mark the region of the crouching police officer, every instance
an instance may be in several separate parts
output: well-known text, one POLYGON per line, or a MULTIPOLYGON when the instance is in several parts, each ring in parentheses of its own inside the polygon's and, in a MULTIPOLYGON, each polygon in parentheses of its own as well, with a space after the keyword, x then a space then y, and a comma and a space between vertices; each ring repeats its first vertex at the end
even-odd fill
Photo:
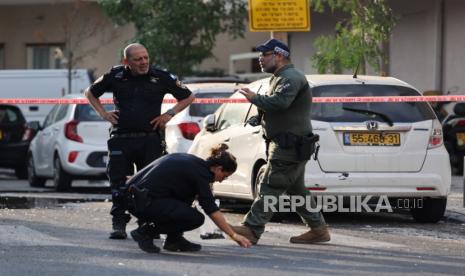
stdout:
POLYGON ((233 173, 237 167, 236 158, 226 151, 228 145, 222 144, 211 149, 211 155, 205 160, 186 153, 177 153, 166 155, 156 160, 129 179, 127 185, 130 196, 128 199, 129 209, 132 214, 145 223, 140 225, 136 230, 131 231, 131 235, 142 250, 151 253, 157 253, 161 250, 153 244, 153 239, 158 238, 160 234, 168 234, 163 247, 167 251, 200 251, 201 245, 190 242, 183 237, 183 232, 192 230, 202 226, 205 216, 191 205, 196 198, 203 209, 218 227, 242 247, 250 247, 251 243, 248 239, 235 232, 226 221, 216 204, 212 193, 211 184, 216 181, 221 182, 233 173))
POLYGON ((173 75, 165 71, 150 66, 148 52, 143 45, 135 43, 127 46, 124 50, 123 66, 116 66, 98 79, 86 90, 85 94, 95 111, 104 119, 112 123, 108 142, 109 160, 107 167, 107 172, 111 185, 113 206, 111 210, 113 230, 109 237, 113 239, 125 239, 127 235, 125 229, 130 217, 126 212, 121 188, 125 186, 126 176, 134 173, 134 163, 139 170, 162 155, 162 142, 159 131, 174 115, 182 110, 194 100, 192 93, 173 75), (105 92, 112 92, 116 111, 106 111, 98 98, 105 92), (165 113, 161 114, 161 104, 166 93, 170 93, 179 101, 176 105, 165 113))

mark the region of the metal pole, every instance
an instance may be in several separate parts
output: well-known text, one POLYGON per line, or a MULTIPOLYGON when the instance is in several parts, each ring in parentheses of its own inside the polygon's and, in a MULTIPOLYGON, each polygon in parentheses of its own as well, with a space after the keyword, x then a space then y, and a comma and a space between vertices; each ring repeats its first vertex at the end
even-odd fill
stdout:
POLYGON ((68 72, 68 89, 67 94, 71 94, 72 92, 72 72, 73 52, 71 51, 69 51, 68 58, 68 62, 67 66, 68 72))

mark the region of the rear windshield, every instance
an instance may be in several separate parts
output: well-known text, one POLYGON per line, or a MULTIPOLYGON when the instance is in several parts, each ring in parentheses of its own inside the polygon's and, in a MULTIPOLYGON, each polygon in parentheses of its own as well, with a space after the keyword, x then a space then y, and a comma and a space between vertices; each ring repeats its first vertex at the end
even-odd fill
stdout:
MULTIPOLYGON (((90 105, 79 104, 76 108, 75 115, 75 119, 81 121, 103 121, 103 120, 95 111, 90 105)), ((112 104, 102 105, 106 109, 104 110, 110 111, 114 110, 114 105, 112 104)))
MULTIPOLYGON (((315 120, 330 122, 364 122, 368 120, 377 120, 377 116, 365 111, 372 111, 381 114, 385 116, 394 122, 417 122, 436 118, 433 111, 427 102, 379 102, 375 103, 312 103, 312 119, 315 120), (362 112, 354 112, 353 110, 359 110, 362 112), (351 110, 344 110, 346 108, 351 110)), ((401 86, 379 85, 326 85, 312 88, 312 93, 313 97, 336 97, 395 96, 421 96, 418 92, 410 88, 401 86)))
MULTIPOLYGON (((222 104, 211 104, 195 103, 190 105, 189 111, 189 115, 191 116, 204 117, 215 112, 219 107, 222 104)), ((216 93, 214 92, 210 93, 198 93, 194 96, 197 98, 226 98, 232 95, 232 91, 231 93, 219 92, 216 93)))
POLYGON ((12 106, 4 106, 0 105, 0 124, 14 124, 23 123, 26 121, 25 120, 19 108, 12 106))

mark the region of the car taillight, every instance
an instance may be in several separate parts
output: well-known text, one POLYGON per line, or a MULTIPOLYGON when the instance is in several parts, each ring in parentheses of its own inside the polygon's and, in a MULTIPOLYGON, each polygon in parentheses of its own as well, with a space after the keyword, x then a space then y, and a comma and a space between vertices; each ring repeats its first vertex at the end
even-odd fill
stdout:
POLYGON ((435 148, 441 146, 443 143, 443 138, 442 127, 439 121, 438 120, 434 120, 433 123, 433 127, 430 135, 428 149, 435 148))
POLYGON ((22 137, 22 141, 27 141, 31 140, 33 136, 34 130, 30 128, 25 124, 24 127, 24 132, 22 137))
POLYGON ((200 132, 200 128, 198 124, 193 122, 189 122, 191 123, 180 123, 178 126, 184 138, 189 140, 193 140, 198 133, 200 132))
POLYGON ((78 155, 78 152, 76 151, 71 151, 68 156, 68 162, 73 163, 76 159, 78 155))
POLYGON ((79 123, 79 121, 73 120, 74 121, 67 122, 65 125, 64 132, 65 136, 67 139, 82 143, 83 141, 82 137, 79 136, 77 132, 77 126, 79 123))
POLYGON ((461 126, 461 127, 465 126, 465 120, 459 120, 455 122, 455 126, 461 126))

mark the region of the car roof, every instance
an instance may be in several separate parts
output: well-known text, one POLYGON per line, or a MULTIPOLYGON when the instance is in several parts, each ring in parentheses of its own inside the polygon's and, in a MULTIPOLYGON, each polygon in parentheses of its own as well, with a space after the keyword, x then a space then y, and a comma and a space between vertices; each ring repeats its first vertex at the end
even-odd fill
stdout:
POLYGON ((222 93, 220 92, 230 93, 242 86, 241 85, 240 83, 227 83, 218 82, 214 83, 196 83, 186 84, 186 85, 194 94, 199 93, 217 92, 222 93))
POLYGON ((236 76, 226 76, 222 77, 186 77, 182 79, 182 82, 186 84, 199 83, 248 83, 250 82, 246 80, 236 76))
MULTIPOLYGON (((378 76, 358 75, 355 79, 352 75, 324 74, 311 74, 305 75, 311 87, 326 85, 339 85, 358 84, 385 85, 391 85, 408 87, 417 90, 409 84, 405 82, 393 77, 378 76)), ((264 78, 253 83, 261 82, 259 83, 269 82, 269 78, 264 78)))
POLYGON ((316 74, 314 75, 306 75, 307 80, 308 80, 310 85, 313 86, 327 85, 348 84, 358 84, 362 83, 376 85, 389 85, 404 86, 409 87, 414 89, 411 85, 398 79, 392 77, 376 76, 360 75, 355 78, 351 75, 322 74, 316 74))
POLYGON ((18 110, 21 112, 20 108, 18 106, 10 104, 0 104, 0 107, 10 108, 18 110))
MULTIPOLYGON (((64 96, 63 97, 63 98, 68 99, 86 99, 86 98, 84 94, 68 94, 64 96)), ((106 99, 111 98, 113 97, 112 93, 105 93, 99 98, 104 98, 106 99)))

